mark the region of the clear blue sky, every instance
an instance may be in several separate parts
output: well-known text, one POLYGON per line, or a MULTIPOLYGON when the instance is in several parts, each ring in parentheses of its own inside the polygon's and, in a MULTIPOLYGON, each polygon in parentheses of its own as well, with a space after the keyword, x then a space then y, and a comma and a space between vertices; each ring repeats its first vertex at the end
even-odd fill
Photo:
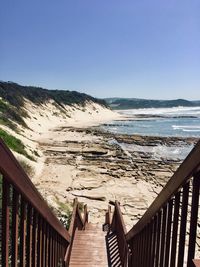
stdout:
POLYGON ((200 99, 200 0, 194 0, 62 0, 1 0, 0 7, 0 79, 6 81, 13 81, 26 85, 37 85, 48 88, 66 89, 84 92, 99 97, 108 97, 115 96, 166 99, 177 98, 200 99))

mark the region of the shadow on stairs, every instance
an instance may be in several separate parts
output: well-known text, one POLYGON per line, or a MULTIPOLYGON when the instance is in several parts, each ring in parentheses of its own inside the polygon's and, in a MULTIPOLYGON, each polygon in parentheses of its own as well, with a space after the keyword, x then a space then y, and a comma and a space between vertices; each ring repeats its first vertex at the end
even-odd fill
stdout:
POLYGON ((107 234, 105 238, 106 238, 107 255, 108 257, 108 266, 111 267, 120 267, 122 266, 120 257, 118 244, 117 239, 117 237, 115 233, 113 232, 111 232, 107 234))

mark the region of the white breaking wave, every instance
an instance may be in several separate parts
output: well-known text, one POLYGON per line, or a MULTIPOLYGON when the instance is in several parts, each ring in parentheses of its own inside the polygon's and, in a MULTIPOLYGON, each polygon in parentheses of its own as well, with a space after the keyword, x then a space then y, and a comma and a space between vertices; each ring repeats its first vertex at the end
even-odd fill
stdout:
POLYGON ((189 126, 185 125, 186 126, 182 125, 184 126, 178 125, 173 125, 171 126, 175 129, 200 129, 200 125, 195 126, 194 124, 194 126, 190 125, 192 126, 188 125, 189 126))
POLYGON ((181 130, 185 132, 200 132, 200 125, 192 125, 194 126, 190 125, 184 125, 186 126, 182 125, 172 125, 172 128, 175 130, 181 130))
POLYGON ((200 107, 174 107, 172 108, 151 108, 137 109, 119 110, 120 113, 127 115, 162 115, 179 116, 184 116, 182 115, 191 116, 200 116, 200 107))
POLYGON ((196 126, 191 126, 187 125, 189 126, 186 126, 182 125, 184 126, 178 125, 173 125, 171 126, 175 129, 188 128, 195 128, 200 129, 200 125, 196 126))
POLYGON ((189 129, 191 130, 187 129, 182 129, 182 131, 187 132, 200 132, 200 128, 199 130, 197 130, 189 129))
POLYGON ((129 152, 134 152, 132 151, 138 152, 151 153, 153 158, 156 159, 162 159, 160 158, 171 159, 182 160, 186 158, 186 157, 190 152, 194 146, 193 145, 189 145, 181 147, 168 146, 164 145, 152 146, 142 146, 133 144, 129 144, 121 143, 122 144, 117 143, 124 149, 122 150, 126 150, 129 152))

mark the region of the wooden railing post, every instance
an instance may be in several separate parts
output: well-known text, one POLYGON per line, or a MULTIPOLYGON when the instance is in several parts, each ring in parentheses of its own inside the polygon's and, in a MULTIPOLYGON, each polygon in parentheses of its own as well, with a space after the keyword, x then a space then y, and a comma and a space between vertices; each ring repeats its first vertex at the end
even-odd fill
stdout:
POLYGON ((84 229, 85 227, 88 222, 88 214, 87 205, 88 204, 84 205, 84 220, 83 218, 84 222, 84 229))
POLYGON ((87 222, 88 222, 88 216, 87 205, 84 206, 84 215, 83 219, 79 208, 79 203, 77 198, 75 198, 73 202, 73 207, 72 216, 69 229, 69 233, 71 237, 70 244, 67 249, 65 253, 64 262, 65 266, 68 266, 69 264, 73 242, 74 237, 76 229, 83 230, 84 230, 87 222))

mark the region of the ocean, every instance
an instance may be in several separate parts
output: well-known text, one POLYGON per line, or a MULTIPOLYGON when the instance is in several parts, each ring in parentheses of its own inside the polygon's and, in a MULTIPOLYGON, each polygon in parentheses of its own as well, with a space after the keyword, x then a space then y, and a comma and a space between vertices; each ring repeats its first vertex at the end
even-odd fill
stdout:
POLYGON ((107 124, 103 125, 103 129, 114 133, 127 134, 147 135, 154 136, 166 136, 189 137, 200 137, 200 107, 175 107, 173 108, 156 108, 140 109, 118 110, 119 113, 126 116, 128 120, 113 121, 107 124))

